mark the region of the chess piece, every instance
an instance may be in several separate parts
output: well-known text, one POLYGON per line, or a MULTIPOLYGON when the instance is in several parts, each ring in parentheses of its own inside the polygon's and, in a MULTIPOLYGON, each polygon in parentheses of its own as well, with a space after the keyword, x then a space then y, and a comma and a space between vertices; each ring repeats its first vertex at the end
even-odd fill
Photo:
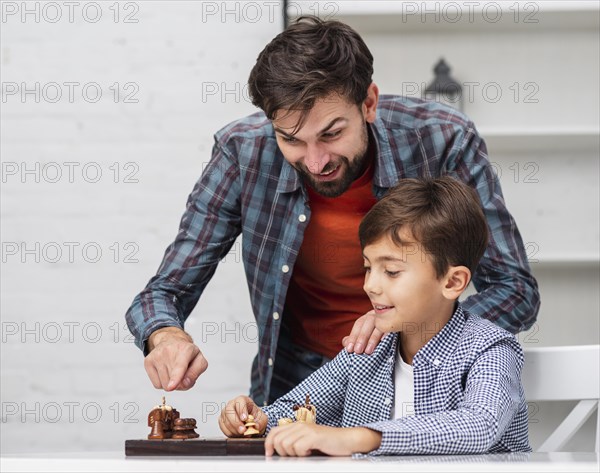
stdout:
POLYGON ((173 422, 180 417, 179 412, 171 406, 167 405, 164 396, 162 398, 162 404, 154 407, 148 415, 148 425, 152 429, 147 439, 167 439, 172 437, 173 427, 173 422))
POLYGON ((196 424, 196 420, 192 418, 179 418, 174 420, 173 425, 173 432, 171 438, 184 440, 185 439, 197 438, 200 436, 195 432, 196 424))
POLYGON ((254 420, 254 416, 249 414, 248 417, 247 421, 245 422, 246 430, 243 435, 245 436, 243 437, 252 437, 256 436, 260 434, 259 430, 257 430, 258 425, 254 420))
POLYGON ((281 426, 293 423, 294 422, 293 419, 289 418, 282 418, 278 419, 278 426, 281 426))
POLYGON ((310 403, 310 396, 308 393, 306 396, 306 400, 304 405, 296 405, 292 407, 295 412, 296 420, 299 422, 312 423, 316 423, 316 407, 310 403))

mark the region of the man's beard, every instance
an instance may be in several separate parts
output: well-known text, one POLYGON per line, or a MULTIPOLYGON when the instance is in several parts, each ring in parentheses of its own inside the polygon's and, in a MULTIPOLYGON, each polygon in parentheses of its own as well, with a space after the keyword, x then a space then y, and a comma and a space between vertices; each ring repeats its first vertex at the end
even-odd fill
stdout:
POLYGON ((346 156, 341 156, 339 162, 329 162, 321 172, 325 173, 340 166, 340 175, 336 180, 323 182, 316 180, 314 176, 302 162, 294 165, 295 169, 300 173, 302 178, 314 191, 323 196, 330 198, 338 197, 348 190, 354 181, 365 171, 369 154, 368 149, 369 145, 367 127, 366 123, 364 124, 361 145, 361 150, 357 153, 351 162, 346 156))

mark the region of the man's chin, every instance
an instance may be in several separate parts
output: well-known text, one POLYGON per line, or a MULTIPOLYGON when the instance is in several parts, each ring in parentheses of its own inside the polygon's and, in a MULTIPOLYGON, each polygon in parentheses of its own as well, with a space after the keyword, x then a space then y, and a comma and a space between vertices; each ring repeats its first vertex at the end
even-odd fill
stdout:
POLYGON ((352 184, 352 180, 348 178, 349 169, 343 169, 337 179, 330 181, 320 181, 305 172, 302 173, 305 181, 315 192, 325 197, 332 198, 338 197, 348 190, 352 184))
POLYGON ((317 182, 312 179, 309 180, 308 185, 317 193, 325 197, 332 198, 339 197, 349 188, 351 183, 346 186, 341 178, 335 181, 323 182, 317 182))

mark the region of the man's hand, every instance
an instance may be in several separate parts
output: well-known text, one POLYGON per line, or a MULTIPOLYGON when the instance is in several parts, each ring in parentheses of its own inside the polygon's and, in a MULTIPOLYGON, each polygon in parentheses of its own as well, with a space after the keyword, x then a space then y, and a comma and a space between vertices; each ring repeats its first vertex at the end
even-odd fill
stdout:
POLYGON ((150 352, 144 360, 144 365, 148 375, 155 388, 169 391, 176 390, 188 390, 194 385, 197 379, 208 367, 208 363, 200 350, 193 342, 192 338, 184 331, 176 327, 166 327, 157 330, 151 334, 148 340, 148 348, 150 352))
POLYGON ((373 309, 357 319, 351 331, 350 335, 343 338, 342 344, 350 354, 352 352, 359 354, 363 353, 372 354, 383 335, 383 332, 379 331, 375 326, 375 313, 373 309))
POLYGON ((268 418, 266 414, 259 408, 256 405, 250 397, 241 395, 227 403, 226 407, 222 410, 218 420, 221 431, 228 437, 241 437, 246 430, 245 423, 249 414, 253 415, 255 421, 258 425, 258 429, 262 436, 266 429, 268 418))
POLYGON ((354 453, 366 453, 379 448, 381 441, 381 433, 370 429, 361 427, 345 428, 339 428, 307 423, 294 422, 294 423, 272 428, 265 441, 265 456, 272 456, 276 451, 279 456, 306 456, 311 454, 312 450, 318 450, 325 454, 335 456, 348 456, 354 453))

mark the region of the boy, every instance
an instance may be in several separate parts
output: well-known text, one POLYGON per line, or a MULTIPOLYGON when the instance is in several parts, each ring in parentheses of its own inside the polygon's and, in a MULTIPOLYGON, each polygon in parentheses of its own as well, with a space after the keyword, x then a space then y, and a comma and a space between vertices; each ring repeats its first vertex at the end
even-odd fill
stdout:
POLYGON ((465 311, 458 302, 488 244, 488 228, 476 194, 470 187, 448 176, 435 179, 403 179, 371 209, 361 222, 359 232, 365 267, 364 289, 372 302, 378 330, 388 333, 371 356, 344 351, 272 404, 261 409, 248 397, 241 396, 229 402, 219 418, 220 429, 228 436, 241 436, 245 430, 244 420, 252 413, 261 433, 268 433, 265 445, 266 455, 305 456, 315 449, 332 456, 365 453, 375 455, 408 454, 457 454, 529 451, 526 404, 520 378, 523 361, 522 349, 513 335, 490 322, 465 311), (295 423, 277 427, 278 418, 293 418, 293 405, 302 403, 307 393, 317 408, 317 424, 295 423))

